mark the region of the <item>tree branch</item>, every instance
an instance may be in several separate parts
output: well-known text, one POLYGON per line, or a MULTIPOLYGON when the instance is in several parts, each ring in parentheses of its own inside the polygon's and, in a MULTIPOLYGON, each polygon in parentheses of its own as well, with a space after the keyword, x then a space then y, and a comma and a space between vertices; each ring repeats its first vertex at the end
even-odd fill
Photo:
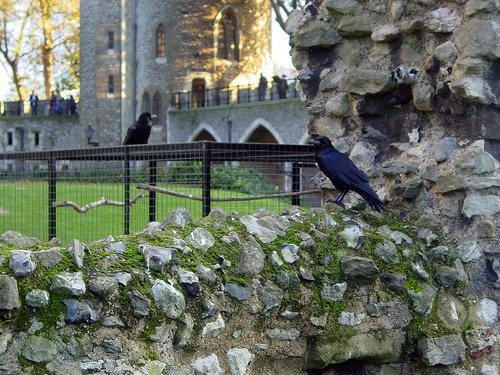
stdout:
MULTIPOLYGON (((75 203, 71 201, 53 202, 52 205, 54 207, 72 207, 76 212, 81 213, 85 213, 91 209, 97 207, 104 205, 125 206, 125 203, 106 199, 103 196, 99 201, 93 202, 87 204, 82 207, 75 203)), ((140 193, 129 202, 130 207, 140 199, 147 195, 140 193)))

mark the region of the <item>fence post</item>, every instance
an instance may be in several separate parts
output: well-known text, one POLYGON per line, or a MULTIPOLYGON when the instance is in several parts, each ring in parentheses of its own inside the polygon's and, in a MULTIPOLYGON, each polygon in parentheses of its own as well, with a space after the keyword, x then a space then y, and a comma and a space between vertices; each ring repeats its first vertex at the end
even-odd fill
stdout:
POLYGON ((124 209, 124 233, 125 235, 129 234, 130 230, 130 152, 127 146, 125 149, 124 172, 125 181, 124 182, 124 200, 125 204, 124 209))
POLYGON ((50 156, 48 160, 48 208, 49 215, 48 220, 48 233, 49 241, 56 236, 56 228, 57 224, 56 215, 56 209, 53 205, 57 198, 56 193, 56 161, 54 157, 50 156))
MULTIPOLYGON (((296 192, 300 191, 300 170, 299 163, 297 162, 293 162, 292 165, 292 192, 296 192)), ((292 197, 292 205, 300 205, 300 196, 298 195, 292 197)))
POLYGON ((203 142, 202 159, 202 172, 203 176, 202 191, 202 215, 207 217, 211 210, 211 174, 210 168, 211 170, 211 155, 210 151, 211 143, 203 142))
MULTIPOLYGON (((149 194, 149 222, 152 222, 156 220, 156 192, 154 191, 150 191, 149 194)), ((157 161, 155 160, 150 160, 149 165, 149 184, 152 186, 156 186, 157 178, 157 161)))

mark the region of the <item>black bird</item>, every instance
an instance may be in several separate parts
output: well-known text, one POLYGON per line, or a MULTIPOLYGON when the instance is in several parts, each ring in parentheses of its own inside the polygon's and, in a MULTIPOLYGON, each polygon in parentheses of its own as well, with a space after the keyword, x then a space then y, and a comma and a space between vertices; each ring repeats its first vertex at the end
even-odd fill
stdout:
POLYGON ((153 120, 156 116, 148 112, 143 112, 145 113, 141 113, 137 121, 128 128, 127 133, 124 140, 123 145, 147 144, 149 136, 150 136, 151 128, 153 124, 153 120))
POLYGON ((334 148, 329 138, 325 136, 318 136, 308 141, 316 146, 316 150, 315 159, 320 169, 331 181, 335 187, 342 193, 335 199, 334 203, 343 206, 342 201, 345 195, 351 190, 357 192, 368 204, 372 209, 379 212, 386 209, 383 203, 369 184, 369 179, 367 175, 356 167, 356 165, 346 156, 334 148))

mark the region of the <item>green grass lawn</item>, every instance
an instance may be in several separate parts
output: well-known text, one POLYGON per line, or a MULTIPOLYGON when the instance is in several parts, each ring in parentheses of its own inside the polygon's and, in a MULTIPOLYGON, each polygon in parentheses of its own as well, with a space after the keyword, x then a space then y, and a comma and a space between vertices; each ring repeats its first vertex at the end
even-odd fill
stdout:
MULTIPOLYGON (((15 182, 0 182, 0 234, 10 229, 37 238, 43 241, 48 240, 48 186, 47 182, 17 181, 15 182)), ((91 209, 85 213, 79 213, 70 207, 60 207, 56 208, 57 236, 65 246, 72 238, 87 242, 108 237, 109 235, 118 236, 124 234, 124 207, 104 205, 91 209)), ((56 201, 72 201, 81 207, 92 202, 96 202, 103 197, 109 200, 124 201, 124 189, 123 184, 113 183, 93 183, 81 184, 61 182, 57 184, 57 196, 56 201)), ((247 214, 264 207, 277 212, 291 203, 289 199, 276 199, 269 199, 234 202, 212 202, 212 208, 219 206, 225 211, 237 211, 241 214, 247 214)), ((161 221, 170 211, 183 206, 190 211, 194 219, 200 218, 202 214, 201 202, 157 193, 156 220, 161 221)), ((149 199, 145 197, 137 201, 130 209, 130 231, 135 232, 143 230, 149 221, 149 199)), ((158 184, 158 187, 201 197, 202 193, 200 188, 177 185, 158 184)), ((225 190, 211 190, 211 197, 240 197, 249 195, 225 190)), ((130 195, 131 199, 140 193, 148 194, 148 191, 140 190, 132 185, 130 195)))

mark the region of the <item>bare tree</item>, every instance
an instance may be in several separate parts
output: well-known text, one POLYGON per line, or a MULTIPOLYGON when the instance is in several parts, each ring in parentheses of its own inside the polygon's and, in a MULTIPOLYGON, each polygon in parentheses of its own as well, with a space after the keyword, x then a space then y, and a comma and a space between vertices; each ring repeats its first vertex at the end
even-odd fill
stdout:
POLYGON ((3 0, 0 9, 0 53, 3 59, 10 77, 14 86, 19 100, 24 100, 24 93, 22 89, 25 78, 19 69, 21 61, 32 52, 32 49, 25 49, 25 41, 28 28, 28 23, 33 10, 33 6, 32 1, 25 2, 14 0, 13 1, 3 0), (24 11, 19 12, 17 6, 25 5, 24 11))
POLYGON ((308 2, 305 0, 271 0, 271 5, 274 11, 276 18, 276 20, 282 29, 285 30, 285 22, 292 10, 296 9, 300 9, 308 2))
POLYGON ((58 1, 54 0, 2 0, 0 4, 0 62, 5 66, 15 88, 16 93, 19 100, 24 100, 31 88, 42 88, 47 98, 53 88, 64 89, 73 89, 79 87, 78 73, 79 59, 79 0, 58 1))

